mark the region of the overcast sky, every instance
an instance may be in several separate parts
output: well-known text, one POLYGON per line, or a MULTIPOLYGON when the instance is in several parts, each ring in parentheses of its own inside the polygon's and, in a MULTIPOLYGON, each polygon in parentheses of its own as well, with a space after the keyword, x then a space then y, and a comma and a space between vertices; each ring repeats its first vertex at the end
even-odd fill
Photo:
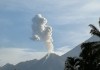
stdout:
POLYGON ((64 53, 73 48, 84 41, 91 37, 91 36, 89 33, 90 28, 88 26, 89 24, 93 24, 98 27, 98 20, 100 16, 100 0, 0 0, 0 65, 3 65, 8 62, 15 64, 21 61, 28 60, 36 58, 40 59, 38 58, 42 57, 45 53, 43 52, 47 52, 47 50, 44 45, 40 42, 35 42, 30 39, 30 38, 32 35, 32 19, 35 15, 40 13, 41 14, 46 18, 47 18, 48 22, 49 25, 52 26, 53 30, 53 37, 54 43, 53 41, 55 51, 60 53, 58 54, 60 54, 64 53), (15 62, 12 60, 16 60, 16 62, 15 62), (14 58, 10 58, 13 57, 14 55, 14 58), (37 55, 34 54, 38 53, 37 54, 37 55), (39 53, 42 52, 41 54, 39 53), (30 58, 27 58, 28 57, 30 58))

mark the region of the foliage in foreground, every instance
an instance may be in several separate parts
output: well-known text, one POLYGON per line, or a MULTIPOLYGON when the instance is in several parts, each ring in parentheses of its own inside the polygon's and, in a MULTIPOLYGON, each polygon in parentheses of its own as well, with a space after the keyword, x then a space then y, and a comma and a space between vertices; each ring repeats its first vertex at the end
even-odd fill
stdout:
MULTIPOLYGON (((67 60, 65 62, 65 69, 63 70, 100 70, 100 41, 95 41, 97 42, 91 42, 83 43, 81 46, 82 51, 79 56, 80 57, 67 57, 67 60)), ((89 26, 92 28, 90 32, 90 33, 99 37, 100 37, 100 32, 94 25, 90 24, 89 26)), ((99 23, 100 25, 100 20, 99 23)))

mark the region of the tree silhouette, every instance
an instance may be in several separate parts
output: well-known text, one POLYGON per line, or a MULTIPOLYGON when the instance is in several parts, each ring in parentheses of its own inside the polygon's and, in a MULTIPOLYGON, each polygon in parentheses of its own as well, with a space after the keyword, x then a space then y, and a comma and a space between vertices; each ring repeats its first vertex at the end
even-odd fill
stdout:
MULTIPOLYGON (((65 62, 65 70, 100 70, 100 41, 96 41, 94 42, 85 42, 81 44, 81 48, 82 50, 78 58, 72 57, 67 57, 67 60, 65 62)), ((90 33, 99 37, 100 37, 100 32, 94 25, 90 24, 89 26, 92 28, 90 32, 90 33)), ((100 18, 99 20, 99 27, 100 25, 100 18)))
POLYGON ((81 67, 82 65, 83 70, 100 70, 100 63, 99 65, 100 61, 100 41, 96 42, 92 42, 84 43, 81 45, 82 52, 80 53, 80 57, 82 57, 82 62, 83 60, 81 67))
MULTIPOLYGON (((92 28, 90 31, 91 34, 95 35, 100 37, 100 33, 99 29, 98 29, 92 24, 88 25, 92 28)), ((100 17, 99 19, 99 28, 100 26, 100 17)))
POLYGON ((76 70, 80 68, 80 63, 81 59, 74 57, 68 57, 66 61, 65 62, 65 69, 63 70, 76 70))

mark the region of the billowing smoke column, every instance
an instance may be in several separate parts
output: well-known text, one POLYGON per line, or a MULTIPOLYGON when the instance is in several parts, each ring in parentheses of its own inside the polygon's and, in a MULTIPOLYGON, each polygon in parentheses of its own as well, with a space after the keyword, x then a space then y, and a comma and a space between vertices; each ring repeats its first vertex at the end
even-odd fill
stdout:
POLYGON ((50 27, 47 23, 47 19, 42 16, 41 14, 39 14, 35 15, 35 16, 32 20, 33 22, 32 27, 33 33, 32 40, 43 41, 45 44, 48 50, 48 53, 52 53, 53 51, 53 46, 52 41, 53 43, 52 34, 52 27, 50 27))

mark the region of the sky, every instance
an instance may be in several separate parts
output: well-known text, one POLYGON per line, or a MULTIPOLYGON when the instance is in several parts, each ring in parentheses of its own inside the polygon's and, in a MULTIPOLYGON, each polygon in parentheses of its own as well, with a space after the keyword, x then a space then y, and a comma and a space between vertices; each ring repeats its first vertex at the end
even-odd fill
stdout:
POLYGON ((59 55, 63 54, 67 52, 79 44, 91 37, 91 36, 89 33, 90 29, 89 24, 93 24, 98 27, 98 20, 100 16, 100 0, 0 0, 0 66, 5 65, 3 64, 10 63, 15 64, 22 61, 30 60, 35 59, 39 59, 44 56, 47 52, 47 50, 43 43, 41 42, 32 41, 30 38, 31 38, 32 34, 32 18, 37 14, 41 14, 48 20, 48 24, 53 27, 53 39, 54 49, 59 55))

